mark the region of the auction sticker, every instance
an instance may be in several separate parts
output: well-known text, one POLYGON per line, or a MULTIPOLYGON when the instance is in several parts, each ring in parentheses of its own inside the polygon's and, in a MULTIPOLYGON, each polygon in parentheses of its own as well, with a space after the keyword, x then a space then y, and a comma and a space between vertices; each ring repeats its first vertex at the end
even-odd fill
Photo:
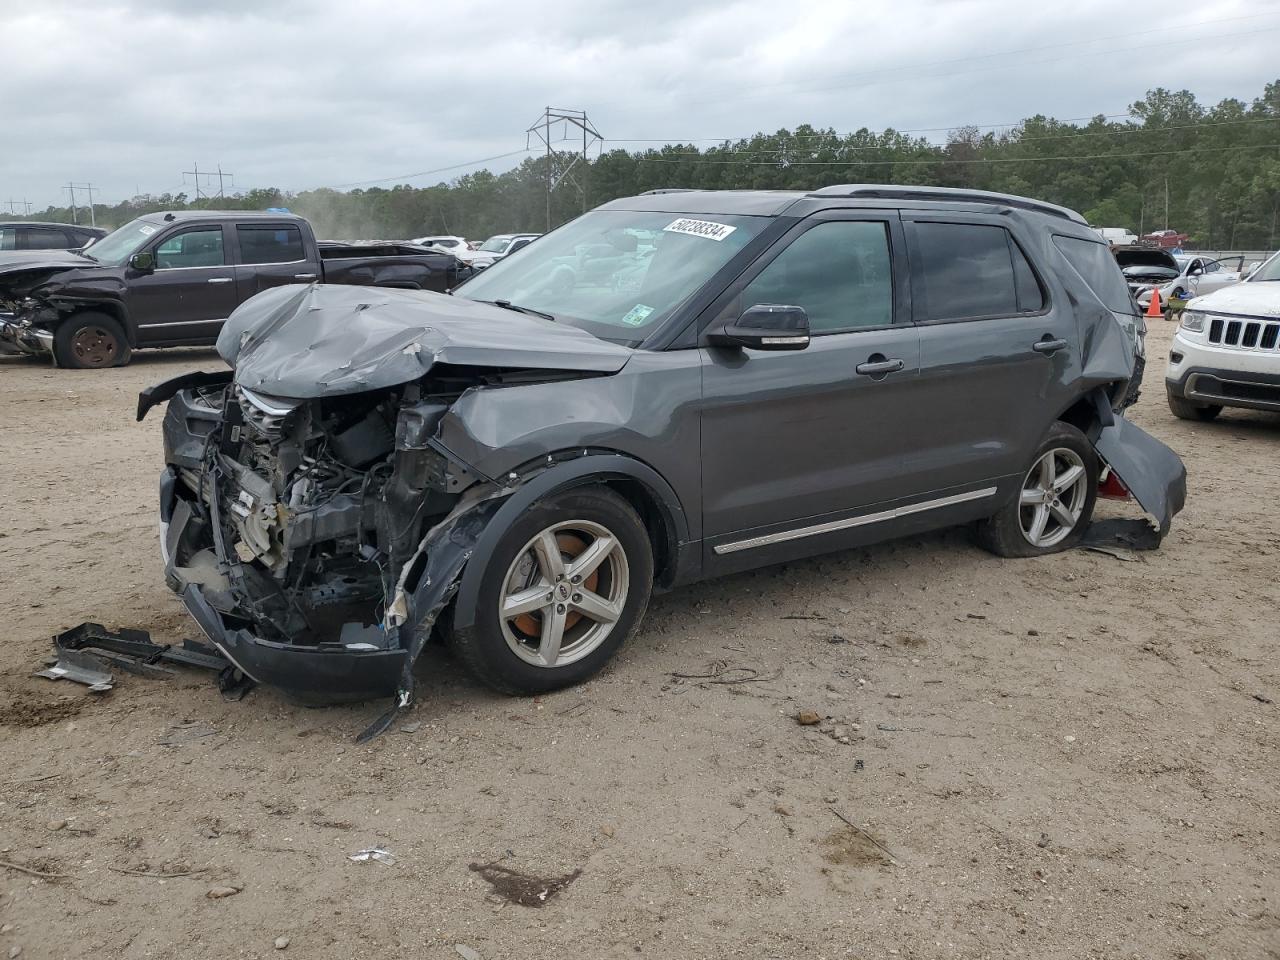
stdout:
POLYGON ((736 227, 715 222, 686 218, 681 218, 674 221, 663 229, 667 232, 678 233, 710 239, 718 242, 723 240, 736 230, 736 227))
POLYGON ((142 225, 138 230, 145 236, 149 236, 155 233, 158 228, 147 225, 142 225))
POLYGON ((655 308, 642 304, 637 304, 622 318, 621 322, 628 325, 637 326, 641 325, 645 322, 649 315, 653 313, 655 308))

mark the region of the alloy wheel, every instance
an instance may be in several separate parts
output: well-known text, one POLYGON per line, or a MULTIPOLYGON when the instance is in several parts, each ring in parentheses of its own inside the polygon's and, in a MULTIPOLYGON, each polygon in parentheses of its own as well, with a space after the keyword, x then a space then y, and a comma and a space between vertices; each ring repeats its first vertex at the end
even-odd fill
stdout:
POLYGON ((1088 472, 1080 455, 1069 448, 1055 448, 1042 455, 1027 473, 1022 486, 1019 512, 1020 528, 1025 539, 1034 547, 1045 548, 1056 546, 1069 536, 1078 524, 1088 498, 1088 472))
POLYGON ((547 527, 534 537, 517 553, 507 572, 500 597, 498 615, 508 647, 526 663, 547 668, 567 665, 588 656, 612 633, 625 608, 629 584, 628 558, 618 538, 602 525, 587 520, 569 520, 547 527))

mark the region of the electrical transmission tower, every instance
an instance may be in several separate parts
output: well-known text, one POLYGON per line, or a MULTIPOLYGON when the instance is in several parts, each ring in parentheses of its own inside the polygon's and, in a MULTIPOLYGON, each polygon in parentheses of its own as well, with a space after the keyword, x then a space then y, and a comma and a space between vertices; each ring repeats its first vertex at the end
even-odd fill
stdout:
POLYGON ((580 192, 584 213, 587 204, 585 178, 580 179, 576 172, 580 164, 584 174, 588 163, 590 148, 602 146, 603 138, 591 123, 585 111, 546 107, 541 117, 526 130, 526 146, 531 147, 535 135, 545 147, 546 209, 546 228, 549 232, 553 226, 551 209, 553 192, 567 181, 576 186, 580 192), (572 148, 556 150, 554 144, 573 144, 572 148), (553 129, 560 134, 559 139, 553 139, 553 129), (581 146, 579 151, 579 133, 581 146))
POLYGON ((198 168, 198 164, 193 161, 193 171, 182 171, 183 181, 185 185, 187 176, 192 176, 197 200, 213 195, 206 189, 202 195, 201 177, 205 178, 206 187, 215 177, 218 181, 217 196, 220 200, 225 198, 224 186, 226 181, 230 181, 234 188, 234 175, 221 170, 220 163, 216 168, 216 173, 201 173, 198 168))
POLYGON ((78 212, 75 197, 75 190, 80 189, 86 192, 88 197, 88 205, 91 221, 91 225, 96 227, 96 214, 93 203, 93 192, 95 188, 91 183, 82 183, 70 182, 63 189, 69 191, 70 199, 70 206, 73 224, 78 224, 78 212))
POLYGON ((11 198, 7 203, 11 215, 15 215, 19 211, 15 208, 22 207, 22 215, 31 215, 32 204, 24 199, 23 201, 15 201, 11 198))

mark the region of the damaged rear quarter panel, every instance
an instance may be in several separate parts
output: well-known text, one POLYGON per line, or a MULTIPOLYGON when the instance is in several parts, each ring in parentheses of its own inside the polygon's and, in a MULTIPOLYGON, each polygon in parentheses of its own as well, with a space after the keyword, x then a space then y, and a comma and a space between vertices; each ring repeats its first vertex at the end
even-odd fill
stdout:
POLYGON ((486 476, 498 479, 536 465, 540 457, 588 449, 619 452, 647 464, 669 483, 680 502, 693 541, 701 538, 700 495, 700 439, 701 355, 696 349, 659 352, 637 351, 625 368, 613 375, 532 385, 472 388, 457 400, 442 420, 438 439, 456 458, 486 476))

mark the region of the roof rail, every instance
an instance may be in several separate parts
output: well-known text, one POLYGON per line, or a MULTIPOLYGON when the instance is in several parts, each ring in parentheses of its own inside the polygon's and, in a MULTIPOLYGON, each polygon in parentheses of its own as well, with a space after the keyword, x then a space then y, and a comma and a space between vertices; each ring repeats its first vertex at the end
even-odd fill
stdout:
POLYGON ((866 184, 849 184, 828 186, 809 193, 810 197, 846 197, 850 198, 969 202, 996 204, 1039 212, 1087 225, 1085 218, 1080 214, 1068 208, 1033 199, 988 191, 940 187, 866 184))
POLYGON ((669 194, 688 192, 695 192, 694 188, 655 188, 641 193, 640 196, 669 194))

